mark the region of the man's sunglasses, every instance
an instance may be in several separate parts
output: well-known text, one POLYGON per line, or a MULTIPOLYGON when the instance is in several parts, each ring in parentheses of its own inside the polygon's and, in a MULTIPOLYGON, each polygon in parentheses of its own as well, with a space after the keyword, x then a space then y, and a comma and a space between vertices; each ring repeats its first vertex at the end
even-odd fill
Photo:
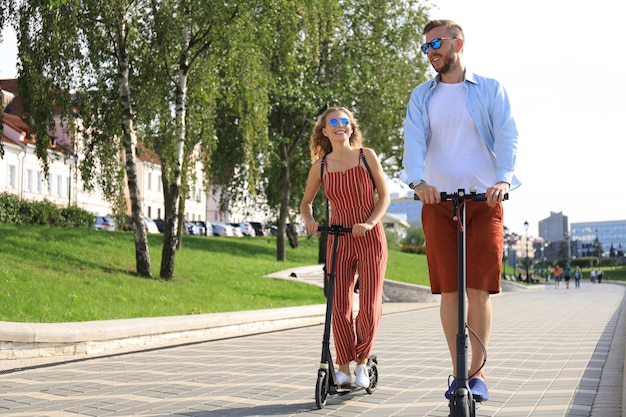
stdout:
POLYGON ((442 40, 451 39, 458 39, 455 37, 443 37, 441 38, 435 38, 429 42, 425 43, 421 46, 421 49, 424 54, 428 54, 429 51, 432 46, 433 51, 434 50, 438 50, 441 46, 441 42, 442 40))
POLYGON ((329 121, 330 126, 335 127, 336 127, 341 123, 342 126, 347 126, 350 122, 348 118, 343 118, 339 119, 335 118, 331 118, 329 121))

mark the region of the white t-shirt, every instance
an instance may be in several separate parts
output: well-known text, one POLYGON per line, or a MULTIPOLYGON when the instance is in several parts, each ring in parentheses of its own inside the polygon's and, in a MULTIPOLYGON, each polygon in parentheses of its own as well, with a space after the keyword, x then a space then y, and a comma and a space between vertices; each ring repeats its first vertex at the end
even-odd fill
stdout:
POLYGON ((428 105, 428 111, 430 122, 430 136, 427 149, 425 164, 425 180, 442 192, 454 193, 460 188, 469 191, 471 187, 475 187, 477 192, 482 193, 489 187, 495 184, 496 172, 495 161, 473 122, 467 102, 467 95, 464 82, 452 84, 439 82, 428 105))

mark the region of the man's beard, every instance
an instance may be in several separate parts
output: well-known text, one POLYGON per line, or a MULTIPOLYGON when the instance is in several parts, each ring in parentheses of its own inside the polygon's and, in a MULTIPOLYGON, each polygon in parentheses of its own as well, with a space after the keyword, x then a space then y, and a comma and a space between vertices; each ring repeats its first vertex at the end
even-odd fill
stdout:
POLYGON ((443 63, 439 70, 435 67, 433 65, 433 67, 438 74, 444 74, 450 71, 451 67, 451 62, 448 58, 447 56, 441 55, 441 60, 442 58, 443 63))

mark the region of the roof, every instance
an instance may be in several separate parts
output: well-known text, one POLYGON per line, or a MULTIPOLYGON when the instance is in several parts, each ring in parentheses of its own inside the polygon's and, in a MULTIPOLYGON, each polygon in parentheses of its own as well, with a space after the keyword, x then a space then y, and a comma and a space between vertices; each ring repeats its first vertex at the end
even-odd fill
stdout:
POLYGON ((10 93, 13 95, 13 100, 10 101, 4 109, 4 113, 13 114, 21 118, 23 115, 23 111, 20 98, 19 99, 17 79, 0 79, 0 87, 1 89, 10 93))
POLYGON ((382 221, 384 223, 391 223, 398 224, 406 228, 410 228, 411 227, 409 223, 405 220, 395 215, 389 213, 385 213, 383 216, 382 221))

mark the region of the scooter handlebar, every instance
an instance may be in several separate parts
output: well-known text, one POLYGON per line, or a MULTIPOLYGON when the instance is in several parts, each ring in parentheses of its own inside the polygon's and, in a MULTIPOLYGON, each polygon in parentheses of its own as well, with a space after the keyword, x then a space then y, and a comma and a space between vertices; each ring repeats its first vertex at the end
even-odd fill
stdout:
POLYGON ((329 226, 321 225, 318 226, 318 232, 340 233, 352 233, 352 228, 346 228, 341 225, 334 224, 329 226))
MULTIPOLYGON (((468 194, 465 190, 461 189, 454 193, 440 192, 441 201, 445 201, 457 199, 463 199, 475 201, 486 201, 487 199, 486 193, 477 193, 474 191, 470 191, 468 194)), ((508 200, 509 195, 506 193, 503 198, 503 200, 508 200)), ((419 200, 418 194, 414 194, 414 200, 419 200)))

